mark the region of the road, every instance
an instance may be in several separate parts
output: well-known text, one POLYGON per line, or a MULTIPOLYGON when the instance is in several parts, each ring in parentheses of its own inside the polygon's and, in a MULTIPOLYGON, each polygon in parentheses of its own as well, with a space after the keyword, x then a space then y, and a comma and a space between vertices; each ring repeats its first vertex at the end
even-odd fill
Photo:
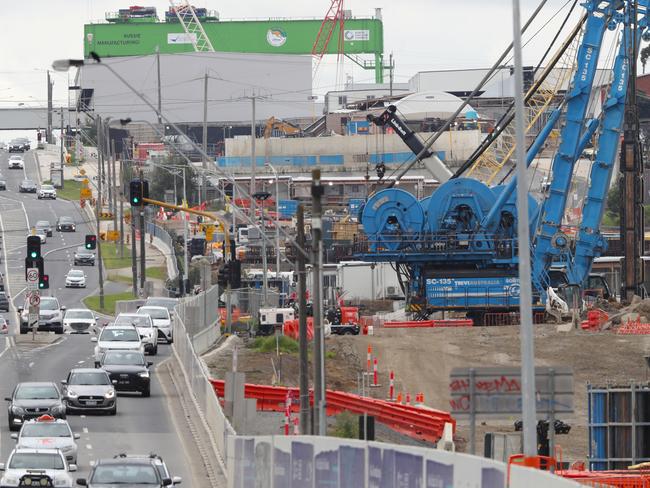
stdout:
MULTIPOLYGON (((170 354, 170 346, 161 345, 158 356, 153 357, 152 392, 150 398, 141 398, 137 395, 119 395, 117 416, 69 415, 69 421, 73 431, 80 433, 79 448, 79 477, 87 474, 92 460, 125 452, 145 454, 155 452, 165 459, 173 475, 183 477, 183 486, 202 486, 197 480, 205 480, 200 455, 188 430, 176 392, 166 373, 166 367, 158 367, 170 354)), ((45 271, 50 277, 50 294, 58 297, 62 305, 71 308, 83 306, 81 300, 96 289, 98 281, 97 267, 86 267, 88 289, 65 289, 64 284, 65 275, 72 266, 75 247, 82 244, 86 233, 92 233, 77 205, 64 200, 39 201, 34 194, 20 194, 17 190, 19 183, 26 176, 38 182, 39 176, 33 152, 25 153, 25 171, 7 169, 7 152, 0 155, 0 172, 7 178, 7 191, 0 192, 0 220, 6 256, 6 269, 9 291, 15 307, 21 306, 24 300, 24 259, 28 228, 38 220, 48 219, 54 224, 58 216, 65 215, 73 217, 77 224, 77 233, 57 233, 56 229, 41 249, 45 259, 45 271)), ((9 397, 16 383, 26 381, 62 381, 72 367, 93 367, 91 335, 63 335, 50 345, 31 345, 30 335, 16 336, 17 316, 9 312, 10 329, 8 337, 0 337, 0 397, 9 397)), ((5 461, 14 445, 5 418, 0 417, 0 460, 5 461)))

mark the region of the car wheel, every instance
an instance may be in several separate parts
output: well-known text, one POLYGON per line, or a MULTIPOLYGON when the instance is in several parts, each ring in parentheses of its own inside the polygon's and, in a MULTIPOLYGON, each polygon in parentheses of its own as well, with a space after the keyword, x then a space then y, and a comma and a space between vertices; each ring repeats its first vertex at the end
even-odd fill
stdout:
POLYGON ((117 408, 116 403, 112 410, 109 411, 109 415, 113 415, 112 416, 116 415, 117 411, 117 408))
POLYGON ((150 397, 150 387, 146 387, 148 388, 142 391, 142 396, 145 397, 150 397))
POLYGON ((28 333, 28 329, 26 328, 22 328, 21 326, 20 330, 20 334, 26 334, 28 333))
POLYGON ((154 356, 158 354, 158 346, 156 345, 154 349, 152 351, 151 355, 155 355, 154 356))

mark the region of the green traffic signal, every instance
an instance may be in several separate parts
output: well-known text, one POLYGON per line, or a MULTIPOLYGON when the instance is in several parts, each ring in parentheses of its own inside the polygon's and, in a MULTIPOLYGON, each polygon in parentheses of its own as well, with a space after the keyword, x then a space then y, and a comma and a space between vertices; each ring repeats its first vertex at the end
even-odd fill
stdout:
POLYGON ((32 259, 33 258, 35 258, 39 255, 38 254, 36 251, 32 251, 30 255, 32 259))

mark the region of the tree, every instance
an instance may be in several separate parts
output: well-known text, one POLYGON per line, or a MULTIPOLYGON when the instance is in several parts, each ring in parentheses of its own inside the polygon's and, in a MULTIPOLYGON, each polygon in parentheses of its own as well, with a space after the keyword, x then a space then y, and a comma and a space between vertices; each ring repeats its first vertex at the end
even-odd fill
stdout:
POLYGON ((150 177, 150 198, 163 200, 166 191, 176 189, 177 200, 175 203, 181 205, 183 196, 183 180, 182 171, 185 171, 186 183, 186 191, 189 205, 195 205, 194 196, 198 194, 198 183, 194 177, 193 169, 187 163, 184 159, 179 157, 169 156, 162 166, 175 166, 168 168, 155 165, 150 177))
POLYGON ((643 73, 645 73, 646 64, 648 60, 649 57, 650 59, 650 45, 648 45, 641 50, 640 54, 640 58, 642 65, 643 73))
POLYGON ((621 197, 622 199, 621 184, 619 179, 611 188, 608 193, 606 207, 608 212, 614 216, 620 217, 620 215, 622 204, 621 197))

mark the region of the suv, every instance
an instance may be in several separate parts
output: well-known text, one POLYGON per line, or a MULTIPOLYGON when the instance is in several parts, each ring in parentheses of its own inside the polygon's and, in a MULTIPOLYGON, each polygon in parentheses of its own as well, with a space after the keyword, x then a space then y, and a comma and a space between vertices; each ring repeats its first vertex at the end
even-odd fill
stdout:
MULTIPOLYGON (((38 329, 40 331, 53 331, 57 334, 63 334, 63 313, 67 308, 60 305, 57 297, 45 296, 41 296, 40 303, 38 329)), ((29 309, 29 305, 26 300, 23 307, 17 308, 20 315, 20 334, 26 334, 30 329, 28 321, 29 309)))
POLYGON ((22 157, 17 155, 11 155, 8 161, 8 169, 24 169, 24 161, 22 157))
POLYGON ((60 232, 76 232, 76 225, 74 221, 71 217, 66 216, 62 216, 57 219, 56 226, 56 230, 60 232))
POLYGON ((66 410, 60 393, 54 382, 26 382, 17 384, 14 390, 12 396, 4 399, 8 402, 8 423, 10 431, 19 430, 25 421, 31 419, 47 414, 55 418, 60 418, 65 419, 66 415, 66 410))
POLYGON ((8 153, 15 152, 23 152, 25 151, 24 146, 20 141, 15 139, 16 140, 12 140, 9 144, 9 148, 8 153))
POLYGON ((149 368, 154 363, 150 361, 146 361, 143 353, 138 351, 108 350, 102 356, 98 366, 108 373, 117 391, 140 392, 143 397, 150 397, 150 375, 149 368))
POLYGON ((145 352, 153 355, 157 355, 158 349, 157 342, 158 336, 158 332, 154 325, 152 318, 148 315, 135 314, 129 313, 120 313, 116 318, 112 326, 134 326, 137 330, 143 343, 145 352))
POLYGON ((42 184, 39 190, 38 191, 38 199, 44 199, 48 198, 56 200, 57 196, 57 194, 56 190, 54 186, 49 184, 42 184))
POLYGON ((171 478, 163 478, 160 473, 153 459, 145 457, 125 457, 119 456, 111 459, 100 459, 95 462, 87 479, 81 478, 76 480, 77 485, 95 488, 110 486, 144 486, 152 488, 160 488, 180 483, 180 478, 176 480, 171 478))
POLYGON ((146 305, 139 308, 137 312, 138 315, 145 315, 151 317, 153 324, 157 330, 158 339, 164 339, 169 344, 173 343, 173 330, 171 320, 171 315, 168 309, 163 306, 150 306, 146 305))
POLYGON ((73 482, 70 472, 77 471, 77 466, 73 464, 68 464, 62 452, 57 449, 51 449, 15 448, 10 455, 7 464, 0 466, 4 472, 0 482, 1 487, 26 487, 31 486, 72 488, 73 482))
POLYGON ((105 352, 111 350, 126 350, 144 353, 144 346, 136 328, 130 325, 128 326, 108 326, 103 328, 98 338, 94 336, 91 341, 97 343, 94 350, 95 360, 95 364, 99 363, 105 352))
POLYGON ((79 246, 76 250, 74 256, 74 265, 76 266, 83 265, 87 265, 94 266, 95 262, 95 255, 92 251, 87 249, 83 246, 79 246))
POLYGON ((17 440, 16 447, 21 448, 38 448, 46 445, 53 448, 58 449, 63 453, 68 462, 76 464, 78 448, 75 441, 80 438, 79 434, 72 431, 67 421, 62 419, 56 419, 49 415, 43 415, 35 419, 26 421, 19 434, 15 433, 11 434, 11 438, 17 440))
POLYGON ((172 485, 178 485, 182 483, 182 478, 178 476, 172 477, 162 457, 154 453, 146 455, 136 454, 128 454, 122 453, 115 456, 114 455, 114 459, 131 459, 150 460, 154 465, 158 471, 162 479, 172 479, 172 485))

